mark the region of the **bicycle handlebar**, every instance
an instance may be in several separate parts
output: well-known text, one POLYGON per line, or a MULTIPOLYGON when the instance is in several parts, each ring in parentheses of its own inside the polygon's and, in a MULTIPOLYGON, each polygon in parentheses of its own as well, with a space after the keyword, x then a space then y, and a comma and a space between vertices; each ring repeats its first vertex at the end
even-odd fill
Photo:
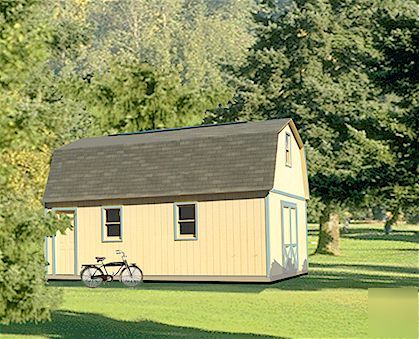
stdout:
POLYGON ((124 251, 118 250, 116 250, 116 254, 123 254, 121 255, 125 257, 125 255, 124 251))

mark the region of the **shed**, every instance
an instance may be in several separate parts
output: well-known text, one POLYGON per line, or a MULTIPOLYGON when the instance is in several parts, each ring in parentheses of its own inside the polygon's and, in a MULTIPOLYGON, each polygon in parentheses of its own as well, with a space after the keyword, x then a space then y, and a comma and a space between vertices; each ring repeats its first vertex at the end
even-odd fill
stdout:
POLYGON ((136 262, 143 272, 145 280, 268 282, 308 273, 306 203, 309 197, 304 145, 291 118, 256 122, 244 122, 188 127, 120 134, 78 140, 54 151, 43 201, 46 209, 52 209, 71 215, 74 228, 46 239, 45 254, 49 263, 47 277, 58 279, 78 279, 82 264, 92 262, 95 256, 104 256, 111 260, 116 260, 115 249, 126 251, 129 261, 136 262))

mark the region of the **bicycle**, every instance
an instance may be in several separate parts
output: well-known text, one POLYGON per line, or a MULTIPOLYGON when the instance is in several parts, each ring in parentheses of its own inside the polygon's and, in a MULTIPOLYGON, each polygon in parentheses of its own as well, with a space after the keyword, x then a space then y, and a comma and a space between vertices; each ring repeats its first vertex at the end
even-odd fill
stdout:
POLYGON ((127 257, 123 251, 117 250, 116 254, 122 254, 122 261, 118 262, 112 262, 104 264, 105 257, 95 257, 98 264, 86 264, 82 265, 82 270, 80 274, 81 279, 85 286, 92 288, 99 287, 103 282, 112 282, 121 270, 120 280, 126 287, 134 287, 141 283, 143 279, 143 274, 140 268, 134 263, 128 264, 127 257), (109 267, 119 267, 118 270, 115 274, 109 274, 106 268, 109 267), (106 274, 102 273, 104 269, 106 274))

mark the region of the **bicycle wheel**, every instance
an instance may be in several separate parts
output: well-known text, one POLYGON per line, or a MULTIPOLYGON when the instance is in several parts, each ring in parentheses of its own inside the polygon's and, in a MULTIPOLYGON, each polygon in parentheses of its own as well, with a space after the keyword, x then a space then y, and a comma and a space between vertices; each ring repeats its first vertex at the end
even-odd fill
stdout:
POLYGON ((102 275, 103 273, 101 269, 97 267, 85 267, 81 272, 80 276, 82 281, 85 285, 86 286, 90 288, 95 288, 99 286, 103 281, 101 277, 97 277, 102 275))
POLYGON ((143 278, 143 274, 141 270, 141 269, 134 265, 130 265, 128 271, 128 268, 124 268, 124 269, 121 273, 121 281, 125 286, 130 287, 134 287, 138 285, 142 282, 143 278))

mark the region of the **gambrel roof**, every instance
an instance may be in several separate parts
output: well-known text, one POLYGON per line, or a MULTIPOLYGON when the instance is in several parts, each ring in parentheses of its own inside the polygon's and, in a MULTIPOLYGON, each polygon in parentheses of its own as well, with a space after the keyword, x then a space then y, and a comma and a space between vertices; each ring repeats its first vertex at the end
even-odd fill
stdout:
MULTIPOLYGON (((44 198, 44 203, 70 202, 108 199, 157 197, 259 191, 269 191, 273 187, 278 137, 278 133, 290 123, 294 125, 290 119, 280 119, 267 121, 212 125, 113 135, 79 140, 58 149, 54 152, 44 198)), ((297 141, 302 148, 301 140, 296 132, 297 141)))

